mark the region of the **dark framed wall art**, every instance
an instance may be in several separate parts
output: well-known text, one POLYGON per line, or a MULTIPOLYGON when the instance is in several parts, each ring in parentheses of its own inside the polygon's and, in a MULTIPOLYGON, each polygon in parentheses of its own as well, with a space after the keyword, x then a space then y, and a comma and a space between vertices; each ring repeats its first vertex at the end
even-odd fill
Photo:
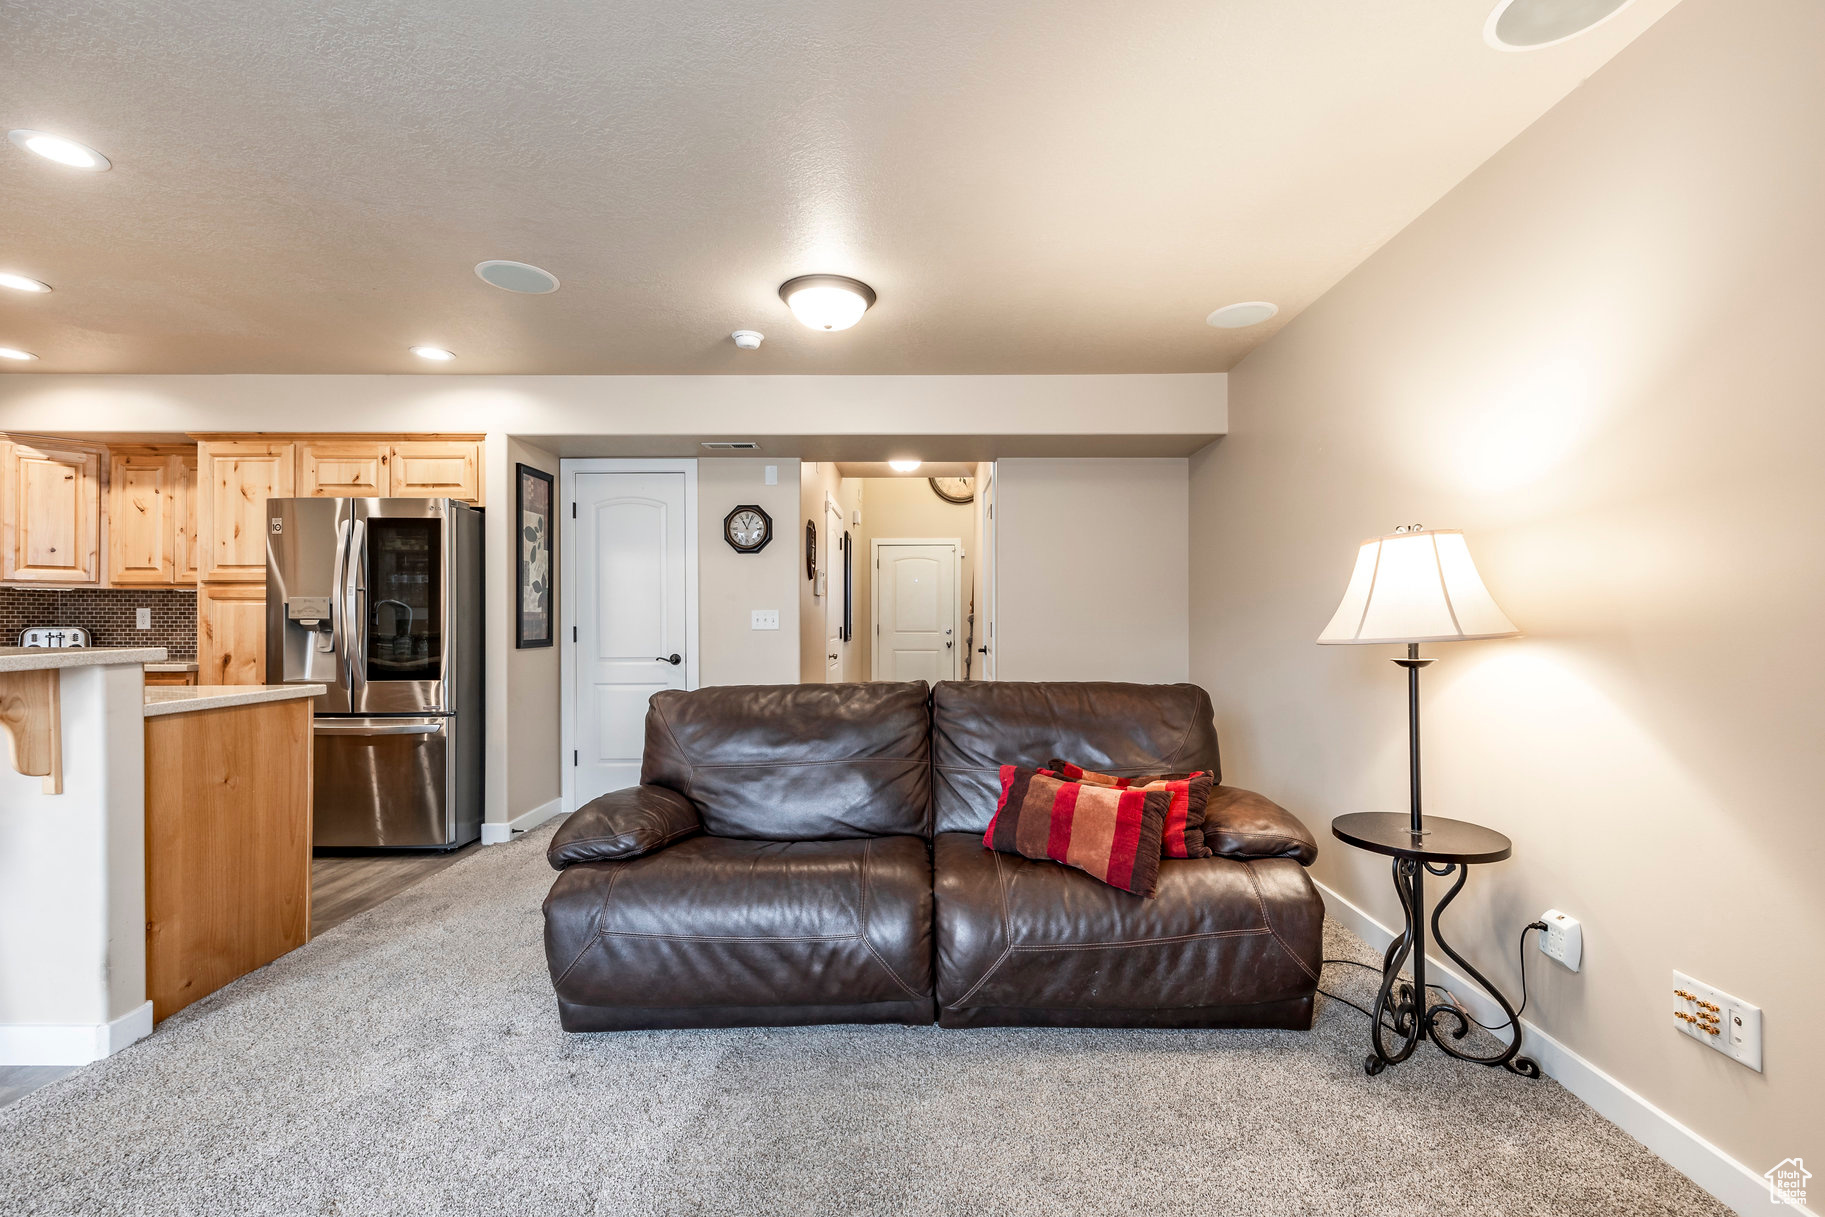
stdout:
POLYGON ((554 639, 553 587, 554 579, 554 481, 552 475, 524 464, 516 464, 516 522, 518 530, 516 573, 516 648, 552 647, 554 639))

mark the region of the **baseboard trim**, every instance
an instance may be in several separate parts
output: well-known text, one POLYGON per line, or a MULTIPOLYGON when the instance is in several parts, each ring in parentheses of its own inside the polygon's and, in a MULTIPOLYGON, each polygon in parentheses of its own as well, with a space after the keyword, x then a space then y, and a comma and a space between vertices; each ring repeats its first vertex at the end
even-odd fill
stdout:
POLYGON ((133 1010, 105 1024, 28 1024, 0 1025, 0 1066, 85 1065, 109 1056, 151 1033, 153 1026, 153 1004, 148 1000, 133 1010))
POLYGON ((552 799, 504 823, 494 822, 484 822, 481 827, 481 844, 488 845, 507 842, 515 835, 526 831, 561 813, 563 802, 562 797, 552 799))
MULTIPOLYGON (((1524 1053, 1537 1062, 1542 1071, 1724 1204, 1740 1214, 1771 1212, 1768 1185, 1764 1178, 1524 1018, 1524 1053)), ((1326 904, 1327 916, 1351 930, 1377 951, 1385 950, 1397 933, 1323 883, 1316 884, 1326 904)), ((1427 969, 1462 1005, 1483 1022, 1496 1024, 1506 1017, 1499 1007, 1450 964, 1427 955, 1427 969)), ((1813 1209, 1793 1204, 1777 1211, 1814 1217, 1813 1209)))

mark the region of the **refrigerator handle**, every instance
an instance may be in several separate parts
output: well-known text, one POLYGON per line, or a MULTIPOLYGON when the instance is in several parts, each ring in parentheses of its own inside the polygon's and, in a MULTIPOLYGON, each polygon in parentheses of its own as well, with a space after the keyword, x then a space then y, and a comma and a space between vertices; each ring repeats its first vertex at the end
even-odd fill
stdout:
POLYGON ((365 617, 359 602, 361 578, 365 565, 365 523, 357 518, 344 523, 343 555, 340 566, 341 587, 339 596, 342 618, 341 642, 345 684, 353 699, 358 677, 366 676, 363 662, 366 650, 365 617))

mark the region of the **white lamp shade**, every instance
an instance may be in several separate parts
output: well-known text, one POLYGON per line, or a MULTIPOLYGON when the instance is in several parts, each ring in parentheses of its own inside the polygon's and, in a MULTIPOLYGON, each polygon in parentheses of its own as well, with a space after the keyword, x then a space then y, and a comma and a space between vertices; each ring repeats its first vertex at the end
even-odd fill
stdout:
POLYGON ((1505 637, 1520 633, 1491 597, 1474 566, 1461 530, 1424 530, 1392 534, 1364 542, 1342 602, 1317 641, 1324 644, 1397 644, 1505 637))

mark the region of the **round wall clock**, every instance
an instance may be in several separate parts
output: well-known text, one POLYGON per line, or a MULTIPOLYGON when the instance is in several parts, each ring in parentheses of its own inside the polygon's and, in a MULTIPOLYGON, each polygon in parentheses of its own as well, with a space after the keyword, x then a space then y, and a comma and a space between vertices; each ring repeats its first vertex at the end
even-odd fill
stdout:
POLYGON ((817 565, 817 532, 815 522, 807 519, 806 528, 806 543, 805 547, 807 578, 815 580, 817 565))
POLYGON ((770 517, 759 505, 736 505, 725 518, 725 538, 730 546, 738 553, 751 554, 760 552, 772 539, 772 522, 770 517))
POLYGON ((935 493, 944 500, 956 504, 968 504, 974 500, 973 478, 965 477, 932 477, 927 479, 935 493))

